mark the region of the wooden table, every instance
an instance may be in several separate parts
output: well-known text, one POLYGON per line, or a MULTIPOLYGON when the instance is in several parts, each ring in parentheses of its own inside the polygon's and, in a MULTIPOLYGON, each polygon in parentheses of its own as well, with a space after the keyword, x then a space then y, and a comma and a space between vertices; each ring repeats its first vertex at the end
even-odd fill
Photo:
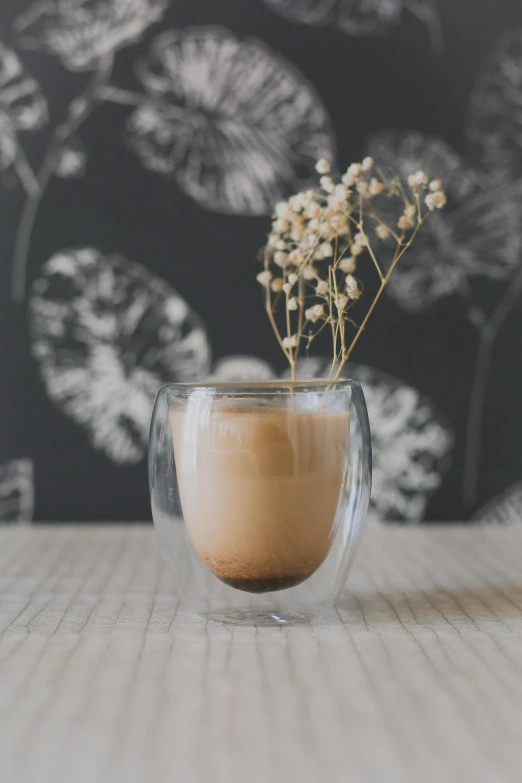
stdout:
POLYGON ((248 628, 209 624, 179 608, 150 526, 90 527, 1 528, 0 534, 0 782, 7 783, 309 783, 492 783, 522 780, 522 527, 370 527, 336 616, 304 627, 248 628))

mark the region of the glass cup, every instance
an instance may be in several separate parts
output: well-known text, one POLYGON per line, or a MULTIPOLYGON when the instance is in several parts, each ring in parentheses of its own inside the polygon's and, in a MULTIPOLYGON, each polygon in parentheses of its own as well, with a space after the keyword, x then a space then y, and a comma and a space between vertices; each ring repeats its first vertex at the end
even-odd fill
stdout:
POLYGON ((362 387, 356 381, 342 380, 334 382, 169 384, 159 389, 152 417, 149 448, 149 479, 153 517, 165 561, 174 575, 182 607, 221 621, 243 624, 276 625, 308 621, 319 612, 334 606, 357 550, 368 507, 371 484, 371 435, 362 387))

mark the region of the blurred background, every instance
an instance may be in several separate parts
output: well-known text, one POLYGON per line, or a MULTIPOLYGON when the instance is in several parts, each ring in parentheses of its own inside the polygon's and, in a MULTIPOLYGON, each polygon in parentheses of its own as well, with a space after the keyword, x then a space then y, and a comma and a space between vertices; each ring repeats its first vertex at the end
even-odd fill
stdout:
MULTIPOLYGON (((276 378, 286 370, 262 308, 256 275, 274 203, 309 180, 318 157, 328 158, 339 171, 367 153, 405 175, 421 168, 445 182, 449 204, 432 221, 399 270, 354 354, 349 374, 363 381, 375 441, 373 514, 396 521, 519 520, 522 507, 522 376, 520 358, 522 311, 522 8, 518 0, 198 0, 185 4, 159 0, 3 0, 0 12, 0 362, 0 520, 150 520, 145 447, 154 395, 161 382, 216 377, 224 380, 276 378)), ((300 369, 302 376, 321 376, 325 364, 319 356, 300 369)))

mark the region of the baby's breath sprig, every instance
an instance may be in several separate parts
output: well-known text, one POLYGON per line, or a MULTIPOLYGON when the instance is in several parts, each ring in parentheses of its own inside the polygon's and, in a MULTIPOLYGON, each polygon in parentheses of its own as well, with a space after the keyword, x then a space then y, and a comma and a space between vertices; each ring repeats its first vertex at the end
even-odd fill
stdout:
POLYGON ((373 159, 367 156, 359 163, 352 163, 340 178, 333 178, 328 160, 320 159, 315 167, 320 176, 318 188, 296 193, 287 200, 276 204, 263 260, 264 269, 256 277, 265 290, 265 308, 278 342, 289 363, 293 382, 298 357, 303 346, 308 350, 312 342, 325 327, 330 327, 332 338, 332 363, 328 380, 338 379, 362 333, 397 264, 413 242, 417 233, 429 215, 447 203, 440 179, 431 180, 422 170, 410 175, 404 184, 397 176, 387 180, 376 169, 373 159), (363 297, 363 284, 357 273, 363 263, 372 263, 380 284, 361 322, 357 326, 350 311, 363 297), (382 262, 374 248, 376 241, 388 262, 382 262))

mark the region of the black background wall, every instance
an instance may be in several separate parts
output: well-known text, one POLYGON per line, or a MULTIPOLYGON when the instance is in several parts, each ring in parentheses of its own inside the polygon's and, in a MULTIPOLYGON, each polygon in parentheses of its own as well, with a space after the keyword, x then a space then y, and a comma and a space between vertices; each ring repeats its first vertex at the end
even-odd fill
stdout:
MULTIPOLYGON (((522 484, 520 333, 522 321, 521 191, 517 180, 522 173, 522 8, 517 0, 231 0, 168 4, 167 0, 113 0, 28 3, 4 0, 0 13, 0 245, 1 253, 0 516, 6 520, 150 519, 145 464, 147 427, 155 391, 162 381, 207 377, 270 377, 285 370, 259 300, 256 254, 268 230, 271 205, 310 175, 314 160, 324 154, 342 169, 369 151, 405 174, 422 166, 446 182, 450 204, 410 255, 360 343, 350 372, 364 382, 374 434, 375 460, 374 510, 385 518, 406 520, 509 519, 520 516, 522 484)), ((320 361, 302 372, 321 373, 320 361)))

